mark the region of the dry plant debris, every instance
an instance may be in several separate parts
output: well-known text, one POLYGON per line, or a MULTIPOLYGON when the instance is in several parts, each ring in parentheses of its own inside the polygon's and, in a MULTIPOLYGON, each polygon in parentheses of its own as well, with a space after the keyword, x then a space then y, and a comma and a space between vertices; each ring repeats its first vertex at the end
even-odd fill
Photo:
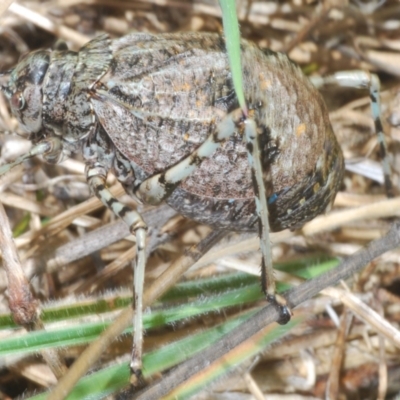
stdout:
MULTIPOLYGON (((325 293, 302 306, 301 312, 308 315, 307 320, 258 358, 252 367, 243 366, 196 397, 200 399, 249 399, 249 392, 256 398, 323 398, 327 392, 329 398, 390 398, 400 391, 400 350, 398 337, 400 318, 400 252, 394 248, 370 264, 345 286, 325 293), (387 322, 393 329, 384 332, 387 322)), ((49 298, 78 305, 102 296, 109 302, 131 289, 132 238, 123 239, 128 231, 107 211, 89 194, 83 178, 83 166, 79 159, 66 161, 59 166, 49 166, 35 159, 23 168, 16 168, 0 180, 0 200, 6 208, 21 262, 36 297, 44 304, 49 298)), ((398 78, 400 74, 400 5, 397 0, 377 1, 321 1, 293 0, 288 2, 237 0, 242 35, 273 51, 286 51, 310 75, 326 75, 340 70, 361 69, 378 73, 382 82, 382 108, 394 184, 399 191, 400 89, 398 78)), ((299 232, 281 232, 273 236, 275 261, 280 263, 326 255, 337 257, 348 256, 388 231, 391 221, 400 215, 400 199, 386 200, 382 185, 382 175, 367 93, 344 89, 330 89, 322 92, 331 111, 332 124, 344 152, 348 170, 333 210, 309 223, 299 232)), ((42 47, 50 47, 59 39, 64 39, 73 50, 103 31, 116 38, 132 31, 160 32, 207 31, 222 32, 220 13, 216 0, 152 0, 123 2, 70 0, 66 1, 15 1, 0 17, 0 71, 14 66, 21 54, 42 47)), ((147 268, 146 283, 150 284, 191 245, 197 243, 207 235, 209 228, 197 225, 163 209, 144 210, 150 220, 152 251, 147 268)), ((239 269, 257 275, 259 262, 258 243, 254 237, 232 235, 184 276, 187 280, 224 273, 239 269)), ((28 392, 50 387, 56 382, 53 374, 39 357, 7 358, 0 362, 0 399, 11 399, 28 392)), ((236 306, 223 314, 210 314, 146 333, 146 346, 149 350, 218 323, 244 309, 236 306)), ((1 163, 6 162, 27 151, 27 140, 9 133, 18 132, 18 125, 9 113, 4 98, 0 96, 0 129, 1 163)), ((104 365, 129 352, 130 338, 125 337, 105 351, 100 362, 104 365)), ((0 269, 0 313, 8 313, 5 273, 0 269)), ((62 356, 69 363, 83 350, 77 346, 63 349, 62 356)), ((110 176, 109 184, 124 201, 133 203, 110 176)), ((297 284, 293 276, 286 273, 276 273, 282 281, 297 284)), ((0 339, 14 335, 16 331, 0 331, 0 339)), ((93 315, 87 320, 96 320, 99 316, 93 315)))

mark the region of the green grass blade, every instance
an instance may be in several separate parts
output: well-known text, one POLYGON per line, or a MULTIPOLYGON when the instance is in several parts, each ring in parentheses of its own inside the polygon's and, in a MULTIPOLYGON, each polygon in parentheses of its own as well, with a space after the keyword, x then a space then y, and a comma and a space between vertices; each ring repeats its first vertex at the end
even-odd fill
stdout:
MULTIPOLYGON (((97 322, 93 323, 81 323, 60 328, 43 331, 30 332, 17 337, 4 338, 0 343, 0 356, 4 356, 21 353, 27 354, 39 351, 48 348, 59 348, 74 345, 82 345, 94 339, 104 331, 111 322, 97 322)), ((189 303, 152 312, 144 315, 143 320, 144 328, 147 329, 155 328, 211 312, 219 312, 224 308, 241 305, 261 299, 262 295, 258 284, 253 284, 239 289, 230 291, 214 296, 209 296, 206 298, 201 298, 189 303)), ((131 328, 125 331, 130 332, 131 328)))
POLYGON ((283 326, 268 326, 248 340, 229 352, 220 360, 214 362, 204 370, 190 378, 183 384, 179 386, 172 392, 163 398, 163 400, 184 400, 189 398, 200 391, 208 387, 214 382, 227 374, 242 363, 258 354, 265 349, 265 347, 289 333, 289 331, 300 323, 304 321, 304 316, 292 318, 289 323, 283 326))
MULTIPOLYGON (((144 370, 143 368, 144 377, 148 377, 156 373, 172 367, 201 351, 213 343, 222 338, 234 328, 245 322, 254 312, 250 312, 245 315, 215 327, 162 347, 157 350, 144 355, 143 362, 144 370)), ((106 368, 81 379, 74 389, 67 398, 67 400, 95 400, 102 399, 106 396, 128 385, 130 375, 128 363, 118 365, 106 368)), ((286 327, 275 327, 265 338, 257 340, 251 348, 254 351, 259 351, 273 340, 275 340, 288 332, 289 329, 301 322, 301 318, 294 318, 286 327)), ((225 373, 237 363, 252 355, 243 353, 235 357, 234 365, 229 366, 224 363, 224 367, 218 376, 225 373)), ((45 400, 47 393, 30 397, 26 400, 45 400)), ((202 386, 197 385, 196 390, 200 390, 202 386)), ((203 383, 205 386, 209 380, 203 383)))
MULTIPOLYGON (((162 310, 153 309, 152 312, 144 315, 144 325, 145 329, 155 328, 211 312, 219 312, 226 308, 250 303, 262 299, 262 295, 258 277, 240 273, 236 273, 196 281, 192 281, 180 284, 168 297, 174 300, 184 301, 184 304, 167 307, 165 302, 162 310), (192 298, 191 302, 186 300, 192 298)), ((67 320, 71 315, 84 317, 95 313, 108 312, 116 309, 114 307, 117 303, 120 307, 130 303, 131 299, 127 297, 117 298, 110 296, 117 301, 111 303, 113 307, 106 307, 110 302, 106 301, 95 301, 89 304, 85 301, 80 305, 71 305, 70 315, 66 305, 50 309, 45 312, 50 320, 59 321, 63 315, 67 324, 60 328, 49 328, 45 331, 38 331, 26 333, 16 337, 4 338, 0 341, 0 356, 7 356, 15 354, 30 354, 47 348, 62 347, 85 344, 95 339, 111 322, 74 323, 67 320)), ((327 259, 319 263, 312 259, 277 265, 278 269, 284 270, 300 277, 310 279, 336 266, 338 261, 334 259, 327 259)), ((7 328, 12 323, 10 315, 0 316, 0 322, 4 323, 7 328)), ((278 291, 287 290, 289 285, 278 284, 278 291)))
POLYGON ((239 104, 243 112, 247 115, 247 108, 243 88, 240 47, 240 33, 236 10, 236 4, 235 0, 220 0, 219 2, 222 10, 223 25, 225 34, 226 46, 231 69, 233 83, 239 104))

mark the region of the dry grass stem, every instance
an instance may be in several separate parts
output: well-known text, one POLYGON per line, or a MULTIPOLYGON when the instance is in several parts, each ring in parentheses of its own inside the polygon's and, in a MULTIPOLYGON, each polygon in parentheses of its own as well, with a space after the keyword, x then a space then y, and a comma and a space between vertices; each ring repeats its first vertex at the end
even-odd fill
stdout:
POLYGON ((338 298, 356 315, 370 325, 385 337, 389 341, 399 348, 400 348, 400 331, 389 323, 389 322, 351 293, 346 292, 335 288, 327 288, 322 291, 323 294, 338 298))
MULTIPOLYGON (((274 262, 285 265, 298 264, 303 273, 332 258, 351 257, 343 265, 354 269, 347 283, 350 289, 326 288, 326 279, 302 283, 302 279, 285 271, 276 272, 277 277, 294 288, 288 298, 293 304, 307 299, 295 313, 307 317, 305 322, 262 354, 250 372, 242 367, 197 396, 203 400, 228 396, 280 399, 340 398, 352 400, 394 398, 400 390, 400 255, 391 225, 399 217, 400 201, 398 196, 387 201, 383 187, 379 150, 367 92, 341 88, 327 88, 322 91, 333 127, 346 159, 347 170, 332 210, 308 223, 301 230, 276 232, 271 234, 274 262), (377 255, 376 242, 389 251, 368 265, 372 255, 377 255), (368 266, 356 275, 354 264, 368 266), (311 298, 320 288, 325 288, 322 295, 311 298), (352 255, 359 250, 362 257, 352 255)), ((135 254, 134 239, 123 222, 119 221, 92 196, 86 186, 82 159, 78 154, 57 165, 48 165, 42 160, 31 160, 0 177, 0 200, 6 209, 7 217, 0 217, 2 262, 6 272, 0 270, 0 310, 8 313, 7 295, 25 290, 36 319, 39 309, 30 290, 45 303, 55 298, 80 307, 89 292, 93 297, 88 302, 102 300, 112 303, 132 287, 130 261, 135 254), (7 274, 12 279, 7 293, 5 283, 7 274), (13 229, 4 234, 7 219, 13 229), (12 233, 18 236, 12 244, 12 233)), ((236 0, 242 36, 274 51, 290 51, 290 57, 311 77, 326 76, 341 70, 365 69, 381 77, 381 105, 393 182, 398 193, 400 185, 400 85, 399 78, 400 6, 398 0, 374 1, 325 1, 320 3, 306 0, 274 1, 236 0)), ((73 51, 97 35, 105 32, 114 38, 133 32, 168 33, 188 30, 222 32, 221 14, 217 0, 135 0, 129 1, 91 0, 46 1, 30 0, 15 2, 5 0, 0 5, 0 72, 12 68, 23 54, 41 48, 51 48, 59 40, 65 41, 73 51)), ((158 208, 139 208, 149 227, 145 304, 148 308, 169 288, 181 279, 188 282, 198 278, 219 276, 237 271, 254 275, 259 273, 259 241, 255 234, 219 233, 194 223, 163 206, 158 208), (192 247, 201 241, 200 252, 192 247), (206 252, 218 238, 219 243, 206 252)), ((87 371, 115 363, 118 358, 130 353, 130 340, 117 336, 132 322, 131 308, 121 312, 113 325, 88 347, 74 346, 63 349, 66 360, 75 362, 49 399, 61 399, 87 371)), ((7 361, 6 368, 0 369, 0 398, 9 399, 54 385, 55 379, 49 368, 33 357, 25 357, 17 361, 7 361)), ((218 324, 250 308, 265 304, 258 302, 230 308, 146 332, 145 343, 150 351, 218 324)), ((28 152, 30 141, 10 112, 7 101, 0 93, 0 165, 28 152)), ((275 319, 274 310, 264 309, 251 326, 241 327, 238 336, 244 340, 275 319)), ((174 372, 163 373, 154 398, 161 398, 161 386, 175 388, 183 374, 195 367, 185 363, 174 372)), ((190 361, 207 374, 206 368, 216 355, 235 343, 228 337, 226 342, 190 361)), ((139 205, 127 196, 115 177, 110 176, 107 183, 115 196, 133 207, 139 205)), ((46 357, 58 375, 63 375, 63 366, 49 353, 46 357)), ((0 330, 1 338, 13 335, 11 330, 0 330)))

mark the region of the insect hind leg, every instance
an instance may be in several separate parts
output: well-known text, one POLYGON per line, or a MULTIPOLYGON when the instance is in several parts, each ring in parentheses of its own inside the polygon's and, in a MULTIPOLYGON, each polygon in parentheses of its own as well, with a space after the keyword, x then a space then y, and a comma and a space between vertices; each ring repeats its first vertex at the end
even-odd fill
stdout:
POLYGON ((275 281, 274 282, 271 249, 269 238, 269 229, 267 201, 258 145, 257 131, 253 119, 244 119, 241 109, 236 109, 229 114, 219 123, 215 132, 211 134, 201 146, 180 162, 163 172, 155 175, 141 183, 135 192, 138 198, 147 203, 155 205, 167 199, 170 194, 176 187, 196 169, 205 158, 210 157, 219 146, 222 141, 233 135, 236 129, 244 120, 248 146, 249 163, 252 169, 256 204, 260 228, 260 241, 263 260, 261 277, 262 281, 262 287, 268 301, 278 307, 280 314, 280 323, 285 324, 290 320, 291 314, 284 298, 276 294, 275 281))
POLYGON ((272 253, 269 235, 270 230, 269 225, 268 214, 267 197, 263 175, 263 170, 261 162, 261 153, 259 147, 257 129, 255 122, 250 118, 245 120, 245 133, 247 144, 248 159, 250 164, 254 191, 256 207, 259 223, 260 248, 262 253, 261 276, 261 280, 262 288, 266 296, 267 301, 274 305, 278 308, 280 315, 278 322, 285 325, 291 319, 291 312, 286 303, 285 299, 277 294, 273 270, 272 253))
POLYGON ((133 300, 134 316, 133 320, 134 334, 131 363, 130 367, 132 372, 137 378, 141 378, 142 360, 143 324, 142 320, 143 298, 143 291, 145 267, 146 258, 145 247, 147 226, 138 212, 128 207, 116 199, 106 187, 106 178, 107 172, 105 168, 98 164, 87 167, 86 172, 87 180, 90 187, 101 202, 126 223, 129 227, 130 232, 136 236, 136 257, 134 271, 134 287, 133 300))
POLYGON ((374 121, 375 131, 377 135, 382 165, 383 169, 385 189, 388 197, 390 198, 394 197, 394 190, 390 176, 391 176, 389 163, 387 153, 387 148, 383 130, 380 100, 380 82, 378 76, 375 74, 360 70, 356 70, 352 71, 341 71, 326 77, 312 77, 311 80, 314 85, 318 88, 323 86, 334 85, 342 87, 349 87, 359 89, 368 89, 371 102, 371 108, 372 116, 374 121))

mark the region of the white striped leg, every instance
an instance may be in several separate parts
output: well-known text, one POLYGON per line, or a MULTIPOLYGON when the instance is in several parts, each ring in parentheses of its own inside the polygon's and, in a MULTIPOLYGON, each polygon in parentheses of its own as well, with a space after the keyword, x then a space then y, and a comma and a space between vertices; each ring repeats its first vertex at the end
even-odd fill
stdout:
POLYGON ((142 303, 145 267, 146 258, 145 249, 146 233, 147 227, 140 214, 125 205, 116 199, 106 187, 106 170, 100 166, 87 167, 86 173, 88 184, 95 194, 102 202, 103 204, 111 210, 129 226, 130 232, 136 236, 136 257, 134 269, 134 279, 133 302, 134 311, 133 326, 133 330, 134 334, 131 363, 130 367, 132 372, 139 378, 141 376, 142 360, 143 328, 142 317, 143 307, 142 303))
POLYGON ((280 314, 280 318, 278 322, 285 325, 291 318, 291 313, 284 298, 276 294, 276 287, 273 272, 272 251, 269 236, 270 231, 269 226, 267 199, 267 195, 263 177, 263 171, 261 161, 261 153, 259 147, 257 129, 255 122, 251 119, 245 119, 245 132, 247 144, 248 159, 250 164, 254 191, 255 196, 256 210, 258 215, 259 225, 260 246, 262 254, 261 276, 262 288, 268 301, 278 307, 280 314))
POLYGON ((4 165, 0 167, 0 176, 6 173, 16 166, 31 158, 39 155, 43 155, 46 160, 53 160, 57 161, 62 151, 62 146, 60 140, 54 137, 53 138, 49 138, 40 142, 36 145, 27 153, 19 157, 11 163, 4 165))
POLYGON ((371 110, 374 122, 376 134, 377 134, 383 168, 385 186, 386 192, 388 197, 394 197, 394 191, 390 176, 391 176, 386 144, 383 130, 380 101, 380 82, 378 76, 365 71, 358 70, 360 71, 341 71, 327 77, 314 77, 311 79, 314 85, 319 88, 324 85, 335 85, 343 87, 348 87, 360 89, 365 89, 369 91, 371 103, 371 110))
POLYGON ((147 204, 157 205, 169 197, 169 196, 181 182, 191 174, 201 163, 205 159, 212 155, 217 148, 220 147, 220 143, 234 134, 236 124, 242 117, 241 109, 237 109, 226 116, 218 125, 216 130, 194 152, 174 166, 159 174, 155 175, 141 183, 135 191, 135 195, 147 204))

